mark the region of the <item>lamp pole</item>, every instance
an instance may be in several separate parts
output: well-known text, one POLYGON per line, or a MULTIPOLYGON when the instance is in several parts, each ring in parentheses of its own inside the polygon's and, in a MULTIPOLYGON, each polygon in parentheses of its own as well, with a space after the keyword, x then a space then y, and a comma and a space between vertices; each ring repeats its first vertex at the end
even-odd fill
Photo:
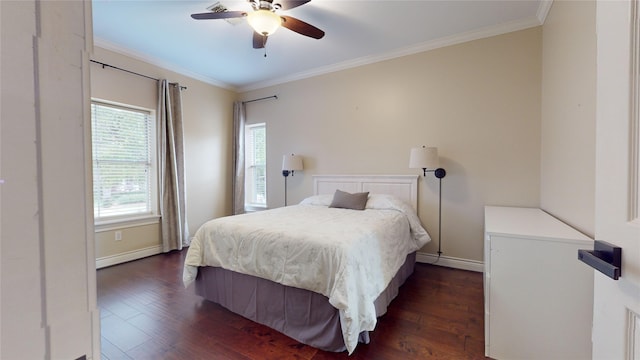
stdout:
POLYGON ((441 247, 441 231, 442 227, 441 222, 442 218, 441 214, 442 210, 442 180, 446 175, 446 171, 442 168, 438 168, 434 170, 428 170, 425 168, 423 168, 424 173, 426 176, 426 172, 434 172, 435 177, 439 179, 439 200, 438 207, 439 205, 438 216, 438 223, 439 221, 438 230, 438 249, 437 253, 439 258, 442 254, 441 247))
POLYGON ((288 170, 282 170, 282 175, 284 176, 285 186, 284 206, 287 206, 287 179, 290 173, 290 171, 288 170))

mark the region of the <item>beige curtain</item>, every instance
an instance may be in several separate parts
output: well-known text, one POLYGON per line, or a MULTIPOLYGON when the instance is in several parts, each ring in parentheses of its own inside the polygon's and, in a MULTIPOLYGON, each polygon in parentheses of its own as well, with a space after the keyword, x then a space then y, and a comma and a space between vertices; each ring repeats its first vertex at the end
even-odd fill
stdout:
POLYGON ((233 210, 234 214, 244 214, 245 190, 245 186, 244 182, 245 176, 245 146, 244 142, 245 136, 245 104, 240 101, 234 102, 234 117, 233 156, 233 210))
POLYGON ((183 129, 181 99, 181 87, 176 83, 170 83, 165 79, 159 81, 159 93, 158 110, 159 124, 158 128, 159 138, 160 203, 162 246, 163 251, 180 250, 184 246, 188 246, 190 241, 186 215, 186 196, 184 162, 183 135, 183 129))

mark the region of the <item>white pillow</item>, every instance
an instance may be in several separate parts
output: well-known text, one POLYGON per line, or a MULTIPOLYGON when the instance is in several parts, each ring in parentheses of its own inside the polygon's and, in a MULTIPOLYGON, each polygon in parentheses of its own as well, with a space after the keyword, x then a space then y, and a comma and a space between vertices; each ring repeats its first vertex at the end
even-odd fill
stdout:
POLYGON ((423 245, 432 239, 429 235, 426 230, 422 227, 420 219, 414 209, 406 202, 392 195, 378 194, 370 194, 366 205, 366 209, 389 210, 395 210, 404 213, 407 217, 411 229, 412 237, 417 241, 423 245))
POLYGON ((368 201, 366 205, 366 209, 395 209, 401 206, 407 205, 405 202, 396 197, 392 195, 382 194, 370 194, 368 201))
POLYGON ((314 196, 308 197, 301 201, 299 205, 308 205, 323 206, 327 206, 327 207, 331 204, 333 197, 333 195, 316 195, 314 196))

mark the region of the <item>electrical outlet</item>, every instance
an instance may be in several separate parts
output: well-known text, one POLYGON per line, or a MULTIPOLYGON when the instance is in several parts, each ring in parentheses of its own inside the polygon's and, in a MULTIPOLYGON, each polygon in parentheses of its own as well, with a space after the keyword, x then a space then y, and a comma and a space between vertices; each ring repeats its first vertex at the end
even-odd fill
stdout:
POLYGON ((122 232, 120 231, 115 231, 115 240, 117 241, 121 241, 122 239, 122 232))

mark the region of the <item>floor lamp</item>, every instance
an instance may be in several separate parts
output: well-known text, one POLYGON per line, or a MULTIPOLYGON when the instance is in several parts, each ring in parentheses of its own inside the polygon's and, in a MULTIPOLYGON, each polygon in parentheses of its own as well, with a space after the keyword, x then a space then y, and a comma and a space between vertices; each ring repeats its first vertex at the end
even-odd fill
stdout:
POLYGON ((445 169, 439 167, 439 159, 437 147, 429 147, 423 146, 421 147, 411 149, 409 165, 410 168, 421 168, 423 171, 423 176, 426 176, 427 172, 434 172, 435 177, 439 179, 439 191, 438 214, 438 260, 442 254, 441 247, 441 231, 442 187, 442 180, 446 175, 445 169))
POLYGON ((285 185, 284 200, 284 205, 287 206, 287 179, 289 175, 293 176, 295 169, 299 171, 303 169, 302 157, 297 155, 292 154, 290 155, 283 155, 282 172, 283 177, 284 175, 285 185))

